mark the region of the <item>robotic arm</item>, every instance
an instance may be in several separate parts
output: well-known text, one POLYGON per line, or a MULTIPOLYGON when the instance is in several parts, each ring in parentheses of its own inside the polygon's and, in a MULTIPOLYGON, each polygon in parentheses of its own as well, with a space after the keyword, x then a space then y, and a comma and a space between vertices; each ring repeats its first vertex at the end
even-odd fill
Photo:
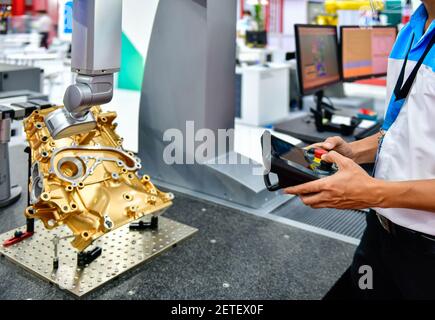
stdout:
POLYGON ((64 97, 65 108, 57 109, 46 118, 46 123, 54 139, 61 139, 76 134, 88 132, 94 128, 96 124, 95 120, 90 110, 92 106, 104 104, 110 102, 113 96, 114 73, 118 72, 120 68, 122 21, 122 0, 74 0, 73 9, 72 61, 72 71, 78 73, 76 83, 67 88, 64 97))

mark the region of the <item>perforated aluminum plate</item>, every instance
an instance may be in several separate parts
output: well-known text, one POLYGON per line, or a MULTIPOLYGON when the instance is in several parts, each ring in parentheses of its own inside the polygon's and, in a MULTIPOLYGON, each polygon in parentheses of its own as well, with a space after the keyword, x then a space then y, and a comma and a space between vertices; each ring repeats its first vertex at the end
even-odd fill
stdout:
MULTIPOLYGON (((69 236, 70 232, 65 226, 52 231, 47 231, 39 221, 35 223, 35 234, 30 238, 13 246, 6 248, 0 245, 0 253, 15 263, 51 282, 79 297, 84 296, 102 285, 170 248, 193 235, 199 230, 163 217, 159 217, 159 229, 155 231, 130 231, 128 225, 120 228, 96 240, 93 245, 101 247, 103 251, 102 255, 83 270, 77 267, 77 251, 70 245, 69 240, 61 240, 58 247, 59 267, 57 271, 53 271, 54 245, 52 241, 55 235, 59 237, 69 236)), ((15 230, 0 235, 0 243, 12 237, 15 230)), ((25 227, 19 229, 24 231, 25 227)))

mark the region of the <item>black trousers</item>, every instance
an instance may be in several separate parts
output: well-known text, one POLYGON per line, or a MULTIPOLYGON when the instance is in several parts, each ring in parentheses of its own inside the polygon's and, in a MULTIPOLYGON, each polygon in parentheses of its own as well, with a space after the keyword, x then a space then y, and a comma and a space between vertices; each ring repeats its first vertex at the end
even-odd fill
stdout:
MULTIPOLYGON (((324 300, 340 300, 351 299, 374 300, 407 299, 435 299, 435 250, 431 250, 411 241, 405 241, 390 234, 383 229, 375 213, 371 211, 367 216, 367 227, 362 238, 361 242, 356 251, 352 264, 324 298, 324 300), (372 289, 367 289, 367 265, 372 271, 372 289)), ((435 248, 435 241, 432 246, 435 248)))

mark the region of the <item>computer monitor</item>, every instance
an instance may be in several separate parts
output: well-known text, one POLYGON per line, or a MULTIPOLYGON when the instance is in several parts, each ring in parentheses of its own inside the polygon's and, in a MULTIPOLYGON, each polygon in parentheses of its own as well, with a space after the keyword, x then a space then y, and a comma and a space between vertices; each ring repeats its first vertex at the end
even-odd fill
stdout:
POLYGON ((295 24, 296 52, 300 90, 302 95, 307 95, 320 92, 325 88, 340 82, 340 74, 338 52, 337 30, 335 26, 305 25, 295 24))
POLYGON ((246 34, 246 45, 249 46, 258 47, 262 48, 267 46, 268 40, 267 31, 247 31, 246 34))
POLYGON ((343 26, 340 28, 341 42, 341 67, 342 77, 344 81, 352 81, 369 78, 385 76, 387 72, 388 59, 397 36, 397 27, 381 26, 363 28, 356 26, 343 26))

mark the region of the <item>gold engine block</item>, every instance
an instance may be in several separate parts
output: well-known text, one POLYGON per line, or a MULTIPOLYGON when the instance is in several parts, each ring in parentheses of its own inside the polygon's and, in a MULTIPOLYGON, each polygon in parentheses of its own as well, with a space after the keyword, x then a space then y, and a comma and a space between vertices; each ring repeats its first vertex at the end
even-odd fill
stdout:
POLYGON ((160 215, 172 204, 173 194, 160 192, 150 181, 149 176, 138 177, 138 172, 141 168, 141 161, 131 152, 126 152, 122 147, 122 139, 115 132, 116 112, 102 112, 101 107, 93 107, 91 111, 97 122, 96 128, 85 134, 80 134, 54 141, 44 123, 46 116, 60 107, 55 107, 49 109, 36 111, 24 121, 24 127, 31 150, 31 173, 29 189, 31 206, 27 208, 25 213, 27 217, 41 220, 47 229, 53 229, 64 224, 72 231, 74 239, 71 244, 81 252, 100 236, 146 215, 160 215))

